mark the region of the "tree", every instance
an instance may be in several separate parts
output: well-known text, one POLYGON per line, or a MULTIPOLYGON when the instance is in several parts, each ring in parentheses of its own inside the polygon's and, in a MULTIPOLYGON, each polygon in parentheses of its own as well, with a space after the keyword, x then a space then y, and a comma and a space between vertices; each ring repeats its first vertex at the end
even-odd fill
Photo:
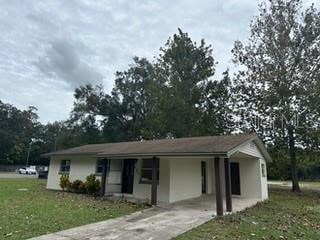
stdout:
POLYGON ((81 144, 90 144, 102 142, 103 140, 100 129, 101 127, 101 121, 104 119, 98 119, 101 115, 102 104, 104 103, 106 96, 101 85, 98 85, 94 87, 89 84, 75 89, 74 98, 75 96, 75 101, 73 110, 72 110, 70 119, 66 122, 69 129, 72 129, 78 133, 78 142, 81 144))
POLYGON ((38 121, 37 109, 34 107, 30 107, 26 110, 20 110, 12 105, 4 103, 0 101, 0 162, 4 164, 24 164, 26 160, 28 148, 32 138, 36 138, 40 130, 40 124, 38 121))
MULTIPOLYGON (((224 79, 220 81, 213 79, 216 64, 212 55, 212 47, 201 40, 199 45, 190 38, 188 34, 178 28, 178 33, 173 35, 160 50, 160 55, 151 62, 144 58, 134 57, 133 62, 126 71, 116 72, 115 85, 110 94, 104 93, 102 86, 81 86, 75 90, 75 102, 70 123, 75 127, 79 127, 83 133, 89 133, 88 129, 102 130, 101 140, 110 142, 131 140, 163 138, 169 136, 178 137, 221 134, 226 131, 225 116, 229 108, 228 103, 230 95, 230 79, 227 71, 224 75, 224 79), (100 119, 99 124, 96 119, 100 119)), ((86 142, 93 143, 97 134, 90 134, 86 142)))
POLYGON ((224 133, 225 134, 231 133, 234 128, 232 121, 231 123, 230 115, 232 112, 232 97, 231 80, 229 74, 229 69, 223 73, 223 79, 219 81, 208 81, 205 88, 204 99, 203 103, 202 116, 199 126, 198 131, 200 136, 207 135, 215 135, 224 133))
POLYGON ((134 63, 130 65, 128 70, 116 73, 115 85, 110 95, 103 92, 102 86, 98 86, 94 87, 90 85, 80 87, 75 90, 75 96, 76 100, 72 114, 71 123, 80 126, 86 125, 87 130, 90 126, 93 129, 102 129, 103 133, 102 139, 110 142, 130 140, 136 140, 141 138, 143 134, 143 129, 145 129, 145 121, 148 110, 151 106, 149 103, 150 92, 149 87, 152 83, 153 65, 146 59, 136 57, 133 59, 134 63), (100 118, 100 124, 97 124, 97 118, 100 118))
POLYGON ((126 133, 129 139, 151 138, 150 132, 146 132, 148 128, 152 133, 153 127, 152 122, 147 122, 147 115, 152 112, 153 104, 152 106, 151 98, 153 98, 153 94, 152 90, 154 85, 155 78, 154 77, 154 66, 145 58, 134 57, 133 59, 134 63, 130 65, 128 71, 118 72, 116 74, 115 86, 111 94, 119 100, 121 112, 120 113, 126 121, 127 129, 126 133))
POLYGON ((82 142, 81 143, 81 138, 82 134, 80 130, 71 126, 67 123, 69 122, 59 121, 61 122, 56 122, 45 124, 47 125, 42 125, 41 129, 41 133, 38 138, 41 140, 41 146, 40 148, 42 153, 56 151, 80 145, 82 142))
POLYGON ((251 35, 246 43, 236 42, 233 50, 234 62, 244 67, 245 70, 239 71, 236 82, 236 88, 238 100, 238 105, 242 105, 250 114, 258 116, 262 121, 259 131, 267 140, 282 144, 287 148, 290 161, 292 184, 292 191, 296 192, 300 191, 298 180, 296 150, 298 145, 303 147, 310 127, 315 127, 319 113, 315 106, 319 103, 319 93, 320 45, 320 16, 313 5, 302 12, 300 0, 271 0, 259 6, 259 14, 251 24, 251 35), (299 118, 299 125, 296 123, 299 118))
MULTIPOLYGON (((204 126, 201 124, 207 124, 206 119, 209 119, 207 108, 211 106, 212 99, 208 96, 212 90, 218 86, 217 82, 211 82, 215 72, 215 62, 212 53, 212 47, 206 44, 202 38, 199 46, 190 38, 188 34, 178 28, 178 33, 168 40, 164 47, 160 49, 161 53, 157 62, 157 72, 156 76, 165 88, 162 96, 160 110, 163 114, 161 116, 168 133, 172 134, 176 137, 191 136, 211 133, 207 131, 205 132, 201 131, 209 125, 204 126)), ((213 121, 209 124, 214 126, 217 122, 213 121)), ((221 130, 218 130, 214 133, 221 133, 221 130)), ((223 106, 215 106, 217 108, 223 106)), ((214 111, 209 112, 214 114, 214 111)))

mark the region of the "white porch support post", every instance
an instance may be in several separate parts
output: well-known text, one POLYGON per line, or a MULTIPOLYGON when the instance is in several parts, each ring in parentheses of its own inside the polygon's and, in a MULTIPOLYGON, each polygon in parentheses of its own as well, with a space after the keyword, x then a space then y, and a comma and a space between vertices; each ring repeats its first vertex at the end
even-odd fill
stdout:
POLYGON ((220 159, 219 157, 215 157, 214 160, 215 178, 215 182, 216 200, 216 208, 217 216, 223 216, 223 202, 221 184, 220 166, 220 159))

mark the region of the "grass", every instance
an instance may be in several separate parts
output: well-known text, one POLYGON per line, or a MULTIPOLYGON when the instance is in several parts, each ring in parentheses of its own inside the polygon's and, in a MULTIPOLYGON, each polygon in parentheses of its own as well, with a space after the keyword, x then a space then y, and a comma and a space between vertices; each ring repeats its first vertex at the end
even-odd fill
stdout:
POLYGON ((121 202, 114 202, 103 200, 95 200, 91 197, 83 195, 58 192, 59 191, 50 191, 45 189, 45 181, 34 179, 0 179, 0 239, 24 239, 48 233, 62 230, 81 225, 117 217, 131 213, 144 208, 144 206, 121 202))
MULTIPOLYGON (((306 190, 310 189, 311 190, 320 191, 320 182, 318 181, 300 181, 299 184, 301 188, 306 190)), ((291 188, 292 184, 291 181, 269 181, 269 185, 271 186, 275 186, 291 188)))
POLYGON ((306 191, 300 194, 291 193, 288 189, 278 189, 272 188, 269 192, 270 196, 269 200, 259 204, 252 208, 247 209, 242 212, 223 217, 219 217, 184 234, 176 238, 176 240, 195 240, 204 239, 208 240, 213 239, 275 239, 320 239, 320 192, 306 191))

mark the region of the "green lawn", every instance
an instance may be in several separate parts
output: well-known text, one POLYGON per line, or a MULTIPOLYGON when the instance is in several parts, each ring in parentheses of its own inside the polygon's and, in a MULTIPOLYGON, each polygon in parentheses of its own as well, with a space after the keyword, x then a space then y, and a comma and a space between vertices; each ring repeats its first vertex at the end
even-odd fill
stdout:
POLYGON ((95 200, 93 198, 82 195, 45 190, 45 181, 34 179, 0 179, 0 239, 24 239, 77 226, 120 216, 134 212, 143 209, 144 206, 139 206, 133 204, 107 201, 95 200), (18 189, 28 189, 26 192, 18 189))
MULTIPOLYGON (((300 187, 305 190, 311 190, 320 191, 320 182, 318 181, 303 181, 299 182, 300 187)), ((292 184, 291 181, 270 181, 268 182, 270 186, 289 188, 291 188, 292 184)))
POLYGON ((222 239, 320 239, 320 193, 306 191, 301 194, 296 194, 292 193, 287 189, 276 189, 272 188, 270 191, 270 198, 267 202, 261 203, 252 208, 239 213, 223 217, 217 218, 178 237, 176 240, 191 240, 204 239, 208 240, 215 239, 215 240, 222 239))

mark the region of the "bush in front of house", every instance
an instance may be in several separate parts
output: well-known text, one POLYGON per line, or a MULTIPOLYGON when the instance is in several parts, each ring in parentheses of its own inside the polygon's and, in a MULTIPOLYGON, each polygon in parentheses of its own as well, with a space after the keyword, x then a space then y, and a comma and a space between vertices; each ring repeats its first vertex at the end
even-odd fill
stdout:
POLYGON ((95 197, 98 196, 100 189, 100 181, 96 178, 95 174, 92 174, 86 177, 86 181, 84 182, 78 179, 72 182, 70 182, 69 177, 68 175, 62 175, 60 178, 60 186, 64 192, 66 190, 73 193, 87 193, 95 197))
POLYGON ((76 193, 85 193, 86 191, 86 187, 84 182, 80 180, 76 180, 70 183, 69 191, 76 193))
POLYGON ((88 194, 96 197, 98 195, 100 188, 100 181, 97 179, 96 178, 95 174, 92 174, 86 177, 86 179, 85 186, 88 194))
POLYGON ((60 184, 59 184, 63 191, 66 191, 64 190, 69 189, 70 185, 69 176, 67 175, 61 175, 60 180, 60 184))

